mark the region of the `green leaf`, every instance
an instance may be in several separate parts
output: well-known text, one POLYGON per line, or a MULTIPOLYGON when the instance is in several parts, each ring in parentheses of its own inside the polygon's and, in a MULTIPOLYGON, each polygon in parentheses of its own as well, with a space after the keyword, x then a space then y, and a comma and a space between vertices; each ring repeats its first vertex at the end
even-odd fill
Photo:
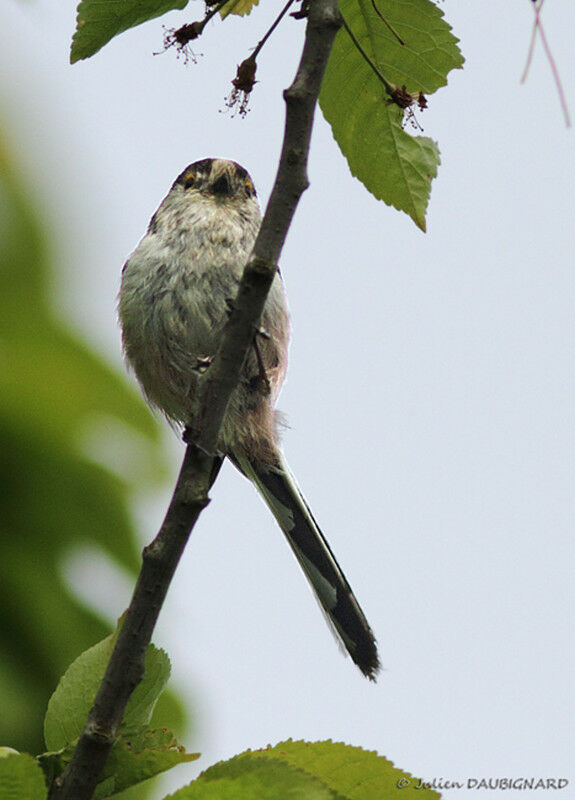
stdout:
POLYGON ((366 751, 361 748, 331 741, 309 742, 288 740, 270 748, 252 753, 248 751, 249 758, 279 759, 292 766, 298 767, 320 779, 324 784, 339 795, 354 800, 439 800, 440 794, 421 785, 419 780, 408 773, 395 767, 390 761, 374 752, 366 751))
POLYGON ((165 729, 147 730, 132 737, 121 735, 114 745, 105 766, 103 773, 104 780, 98 786, 94 795, 95 800, 99 800, 125 790, 179 764, 196 760, 200 755, 196 753, 187 753, 171 732, 165 729))
POLYGON ((0 799, 5 800, 45 800, 47 793, 43 772, 33 757, 27 754, 6 754, 6 757, 0 757, 0 799))
MULTIPOLYGON (((320 94, 320 105, 351 171, 375 197, 407 213, 421 229, 425 231, 425 214, 429 199, 432 179, 436 176, 440 161, 437 144, 427 137, 409 135, 401 126, 403 112, 397 105, 388 103, 389 97, 381 81, 359 51, 344 28, 337 33, 320 94)), ((462 66, 463 59, 449 25, 444 21, 442 11, 429 0, 340 0, 340 11, 361 47, 379 71, 389 83, 415 94, 422 92, 427 96, 446 83, 448 71, 462 66), (401 45, 375 10, 373 3, 406 44, 401 45)))
POLYGON ((255 6, 259 5, 259 0, 229 0, 220 11, 220 14, 222 19, 231 14, 242 16, 249 15, 255 6))
POLYGON ((397 768, 385 758, 361 748, 327 741, 313 743, 289 740, 263 750, 249 751, 212 767, 204 772, 192 783, 170 796, 165 800, 238 800, 256 797, 260 800, 275 800, 309 798, 316 800, 347 800, 440 800, 439 794, 420 783, 419 779, 397 768))
POLYGON ((167 653, 151 644, 148 648, 145 661, 145 674, 144 679, 136 688, 129 701, 119 730, 126 735, 140 732, 149 724, 156 702, 169 680, 171 669, 170 661, 167 653))
POLYGON ((316 778, 279 760, 265 760, 253 755, 243 755, 215 765, 204 772, 193 782, 169 796, 164 800, 239 800, 255 798, 262 800, 333 800, 338 796, 316 778))
MULTIPOLYGON (((44 725, 45 742, 48 750, 57 751, 66 747, 77 739, 80 735, 93 702, 115 643, 116 633, 95 645, 80 655, 70 666, 62 678, 49 702, 44 725)), ((146 656, 146 670, 144 679, 135 690, 128 704, 120 730, 123 733, 140 732, 148 723, 155 704, 169 677, 170 671, 169 660, 165 652, 150 644, 146 656)))
POLYGON ((174 9, 183 9, 189 0, 81 0, 77 10, 77 25, 72 41, 70 63, 90 57, 118 34, 174 9))
MULTIPOLYGON (((107 760, 94 796, 97 800, 114 795, 151 778, 179 764, 196 760, 200 754, 196 753, 187 753, 171 731, 164 728, 155 730, 149 729, 134 735, 120 734, 114 744, 107 760)), ((46 776, 46 780, 48 784, 63 773, 71 761, 76 747, 76 740, 60 751, 43 753, 37 758, 46 776)))
POLYGON ((116 787, 116 783, 114 775, 98 783, 97 787, 94 792, 93 796, 93 800, 100 800, 118 793, 116 787))
POLYGON ((109 636, 84 652, 71 664, 62 677, 48 704, 44 725, 44 735, 47 749, 54 751, 61 750, 76 740, 82 731, 113 647, 113 637, 109 636))

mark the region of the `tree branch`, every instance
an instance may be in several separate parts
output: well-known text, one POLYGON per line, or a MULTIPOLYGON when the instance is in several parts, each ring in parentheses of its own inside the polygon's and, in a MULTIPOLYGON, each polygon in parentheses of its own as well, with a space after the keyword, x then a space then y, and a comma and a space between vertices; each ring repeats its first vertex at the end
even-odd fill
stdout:
POLYGON ((250 346, 272 282, 276 274, 278 262, 289 227, 302 193, 308 187, 307 162, 315 109, 323 77, 335 35, 341 23, 336 0, 315 0, 311 3, 302 57, 294 81, 284 93, 286 105, 286 118, 282 151, 276 179, 253 251, 245 270, 231 316, 225 329, 221 348, 210 366, 201 396, 201 409, 194 424, 193 439, 207 452, 215 452, 217 439, 231 391, 237 384, 245 356, 250 346))
POLYGON ((306 168, 315 108, 332 45, 340 23, 336 0, 312 0, 310 8, 302 57, 293 83, 284 93, 286 112, 284 140, 277 176, 251 257, 245 269, 233 310, 224 331, 221 344, 201 386, 199 412, 192 428, 184 434, 188 444, 173 496, 158 536, 144 551, 141 571, 113 653, 72 760, 62 777, 54 781, 49 800, 90 800, 115 739, 129 698, 143 676, 145 654, 170 583, 190 534, 201 512, 209 502, 208 494, 217 460, 217 441, 229 398, 239 379, 241 369, 259 322, 267 295, 277 271, 277 263, 299 199, 309 184, 306 168))

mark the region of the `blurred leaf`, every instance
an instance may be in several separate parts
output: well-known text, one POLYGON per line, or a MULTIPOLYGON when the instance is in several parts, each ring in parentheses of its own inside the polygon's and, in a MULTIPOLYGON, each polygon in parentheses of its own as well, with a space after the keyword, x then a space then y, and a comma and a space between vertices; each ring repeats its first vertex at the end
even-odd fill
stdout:
POLYGON ((316 778, 279 760, 265 760, 249 755, 242 755, 218 764, 203 772, 196 780, 169 796, 164 800, 244 800, 256 799, 263 800, 336 800, 337 795, 316 778))
MULTIPOLYGON (((0 140, 0 415, 0 719, 0 740, 32 753, 43 749, 42 722, 47 703, 62 673, 78 654, 109 633, 110 627, 72 595, 62 576, 61 565, 70 551, 83 545, 96 548, 133 573, 140 565, 139 549, 127 504, 132 491, 150 477, 159 478, 164 469, 157 424, 140 397, 129 388, 126 382, 65 327, 50 308, 49 293, 51 265, 44 230, 19 181, 6 144, 0 140), (89 459, 84 452, 85 432, 96 422, 104 437, 106 424, 117 441, 119 427, 138 433, 140 461, 121 477, 89 459)), ((163 723, 181 731, 183 712, 172 696, 164 694, 158 704, 163 707, 163 723)))
MULTIPOLYGON (((346 30, 342 29, 337 34, 320 93, 320 105, 351 171, 375 197, 407 213, 421 229, 425 231, 425 215, 433 179, 440 163, 437 144, 427 137, 409 135, 401 126, 404 113, 397 105, 388 103, 389 98, 382 83, 354 44, 346 30)), ((340 10, 362 48, 387 81, 414 94, 422 92, 427 96, 446 83, 448 71, 462 66, 463 59, 449 25, 444 21, 442 11, 430 0, 404 0, 400 3, 390 0, 340 0, 340 10), (403 47, 378 14, 382 14, 404 42, 403 47)))
POLYGON ((81 0, 77 10, 77 25, 72 41, 70 63, 90 57, 118 34, 147 21, 158 17, 171 10, 184 8, 189 0, 81 0))
POLYGON ((229 0, 221 10, 220 13, 222 19, 231 14, 242 16, 250 14, 254 7, 259 4, 259 0, 229 0))
POLYGON ((0 799, 5 800, 46 800, 46 787, 42 770, 32 756, 25 754, 10 754, 0 758, 0 799))
MULTIPOLYGON (((44 724, 44 731, 46 746, 50 751, 56 751, 66 747, 80 736, 117 638, 117 630, 113 635, 106 638, 81 654, 68 668, 59 683, 49 702, 44 724)), ((128 736, 140 733, 150 721, 153 709, 169 678, 170 672, 170 664, 167 653, 151 644, 146 652, 145 675, 130 699, 119 731, 128 736)))
POLYGON ((383 800, 401 798, 401 800, 439 800, 441 796, 436 792, 420 785, 419 779, 395 767, 392 762, 374 752, 341 743, 335 743, 331 741, 310 742, 289 740, 263 750, 246 753, 250 758, 279 759, 316 777, 339 796, 355 800, 383 800))

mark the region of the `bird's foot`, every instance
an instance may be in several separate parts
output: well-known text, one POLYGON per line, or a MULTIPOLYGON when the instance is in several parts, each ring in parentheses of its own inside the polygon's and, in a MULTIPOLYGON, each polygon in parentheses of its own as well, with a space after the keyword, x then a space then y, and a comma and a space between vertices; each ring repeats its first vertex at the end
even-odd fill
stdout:
POLYGON ((191 368, 193 369, 201 374, 205 373, 211 364, 213 357, 205 355, 200 355, 202 356, 197 356, 195 365, 191 368))

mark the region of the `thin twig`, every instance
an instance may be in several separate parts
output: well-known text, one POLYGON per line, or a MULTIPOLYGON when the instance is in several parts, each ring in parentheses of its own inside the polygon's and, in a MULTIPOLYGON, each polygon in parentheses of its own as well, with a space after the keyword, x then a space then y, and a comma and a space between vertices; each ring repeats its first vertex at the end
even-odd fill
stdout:
POLYGON ((545 0, 540 0, 540 5, 535 4, 535 17, 531 33, 531 37, 525 66, 520 83, 525 83, 530 68, 533 56, 537 33, 539 16, 538 12, 545 0))
POLYGON ((399 43, 403 46, 405 46, 405 41, 402 39, 389 22, 380 11, 377 6, 375 0, 371 0, 374 9, 376 13, 384 23, 389 30, 395 37, 399 43))
POLYGON ((568 109, 566 99, 557 67, 546 37, 545 32, 538 16, 538 9, 536 9, 538 28, 543 47, 548 59, 556 86, 561 106, 567 127, 571 127, 571 123, 568 109))
POLYGON ((521 82, 525 82, 532 58, 534 49, 536 34, 539 33, 544 50, 550 65, 553 77, 558 94, 561 108, 565 119, 566 127, 571 127, 570 117, 566 99, 562 85, 558 69, 548 43, 541 19, 540 13, 545 0, 541 0, 538 2, 534 3, 534 9, 535 17, 527 60, 521 82))
POLYGON ((173 46, 178 50, 178 57, 181 52, 184 56, 186 64, 190 56, 196 64, 196 57, 188 48, 189 43, 195 40, 201 36, 207 23, 226 5, 231 1, 229 0, 219 0, 205 15, 202 20, 182 25, 179 29, 164 27, 164 50, 153 54, 158 56, 173 46))
POLYGON ((325 69, 340 20, 336 0, 314 0, 310 7, 303 52, 294 82, 284 93, 286 104, 286 120, 283 147, 275 183, 251 257, 244 271, 238 294, 223 334, 221 345, 206 375, 201 394, 202 413, 195 431, 187 430, 188 446, 172 500, 158 536, 144 552, 142 568, 112 656, 72 760, 63 776, 56 780, 49 794, 50 800, 90 800, 116 736, 129 697, 143 677, 145 653, 172 577, 194 524, 209 500, 207 495, 218 456, 210 455, 216 451, 218 436, 230 395, 237 384, 243 362, 253 340, 269 289, 277 272, 277 263, 299 199, 308 185, 307 163, 314 113, 325 69))
POLYGON ((205 16, 201 22, 201 32, 204 28, 207 23, 230 1, 228 0, 220 0, 214 7, 207 12, 205 16))
POLYGON ((239 115, 243 116, 247 115, 249 99, 256 82, 257 62, 257 58, 261 50, 273 32, 279 24, 295 0, 289 0, 286 4, 264 36, 258 43, 250 55, 238 65, 236 76, 232 81, 232 90, 229 96, 226 100, 226 106, 231 109, 237 106, 239 115))
POLYGON ((288 1, 271 26, 264 36, 257 45, 253 52, 251 57, 255 59, 273 32, 287 12, 295 0, 288 0, 288 1))
POLYGON ((198 445, 208 452, 213 452, 225 410, 220 397, 228 397, 238 380, 244 355, 253 341, 254 332, 253 315, 247 312, 257 306, 259 316, 263 310, 266 296, 277 270, 277 265, 290 223, 301 195, 308 185, 307 160, 315 108, 330 51, 341 20, 337 7, 337 0, 315 0, 310 5, 304 48, 294 82, 284 93, 287 110, 281 158, 276 179, 253 251, 245 270, 232 313, 223 332, 226 341, 212 362, 209 372, 210 380, 205 382, 201 402, 205 414, 210 410, 209 419, 198 414, 198 426, 195 434, 198 445))
POLYGON ((383 85, 387 93, 392 97, 396 87, 388 81, 364 50, 351 29, 342 14, 342 24, 354 45, 383 85))

